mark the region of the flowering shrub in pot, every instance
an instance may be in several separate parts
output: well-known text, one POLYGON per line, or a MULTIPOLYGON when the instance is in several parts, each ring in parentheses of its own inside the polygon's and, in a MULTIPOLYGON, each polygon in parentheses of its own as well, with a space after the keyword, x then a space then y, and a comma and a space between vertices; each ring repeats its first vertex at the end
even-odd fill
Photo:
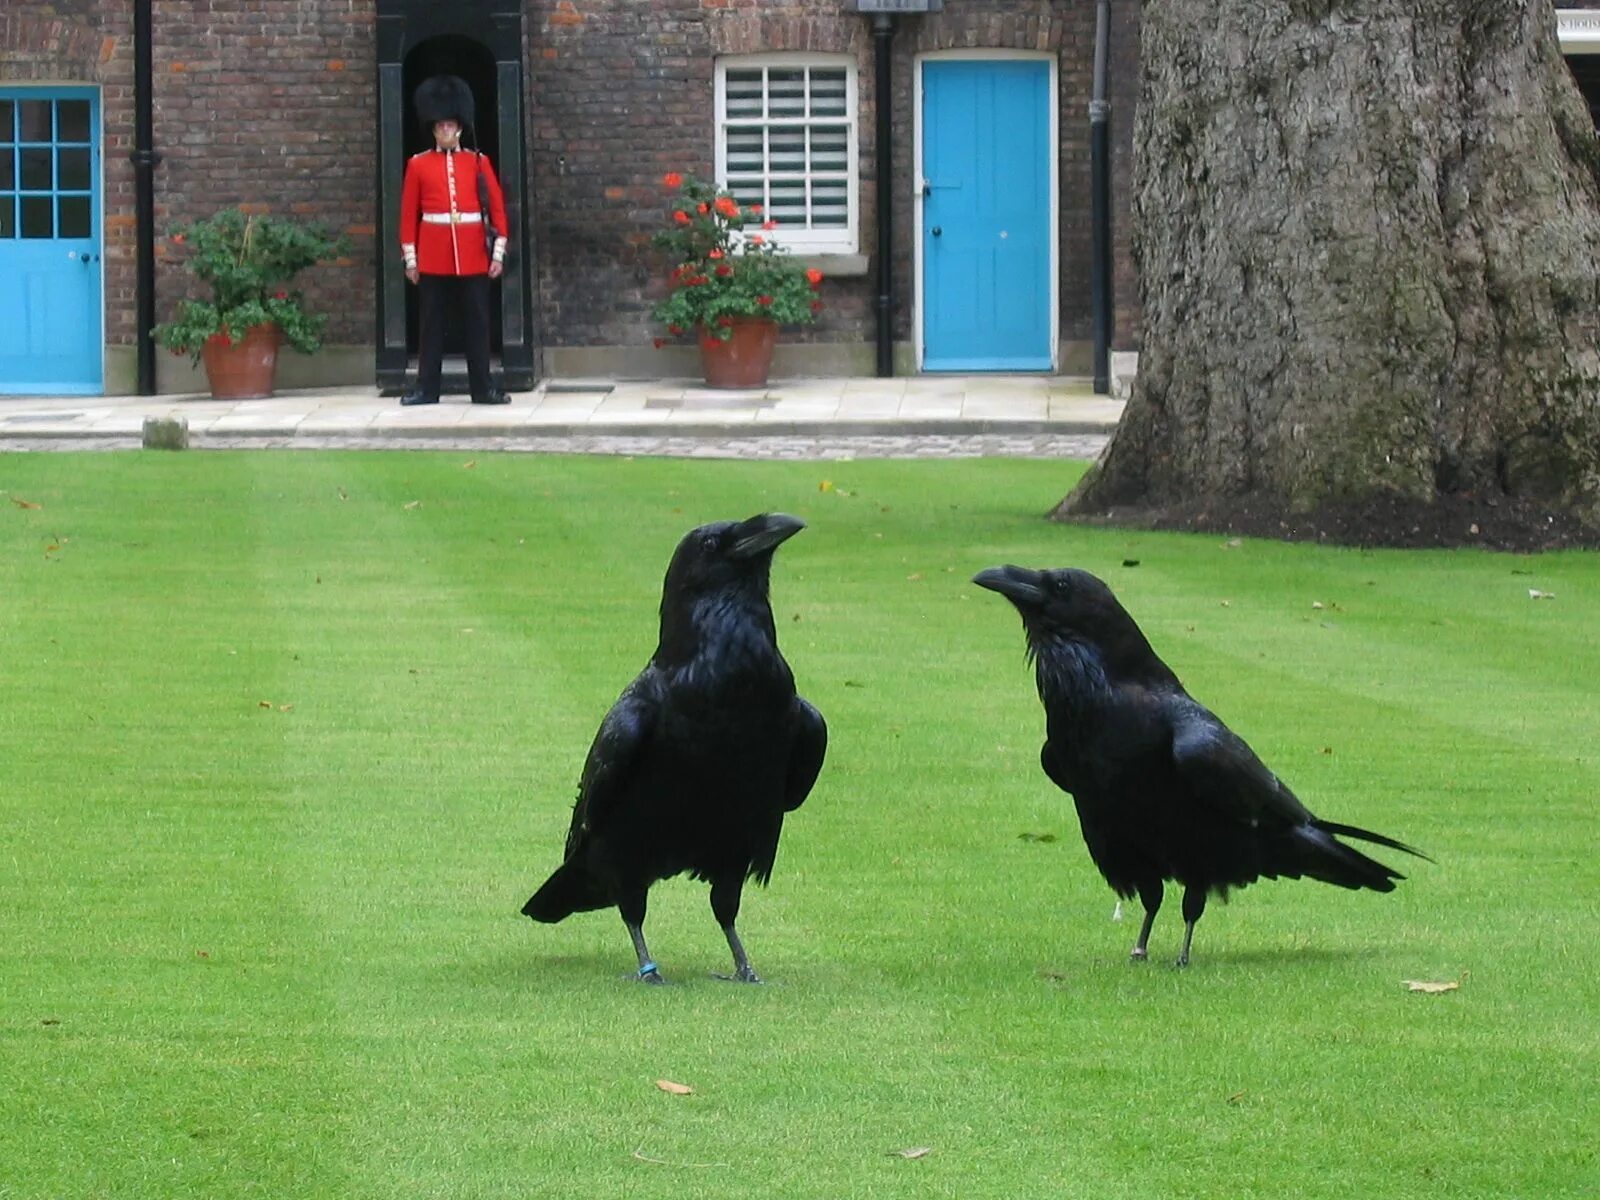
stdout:
MULTIPOLYGON (((707 183, 673 172, 662 180, 675 194, 671 202, 668 227, 655 235, 652 243, 674 263, 669 274, 670 293, 655 307, 654 314, 672 336, 693 332, 701 346, 703 364, 710 364, 719 356, 738 352, 745 342, 758 338, 764 341, 767 366, 778 325, 811 323, 823 306, 817 294, 824 275, 796 261, 766 236, 776 223, 762 219, 760 206, 741 207, 730 195, 707 183)), ((766 365, 761 366, 758 378, 734 385, 765 381, 766 365)), ((750 363, 740 379, 753 375, 756 363, 750 363)))
POLYGON ((263 394, 271 393, 270 371, 279 341, 302 353, 318 351, 327 317, 307 311, 303 294, 289 285, 299 271, 347 252, 348 241, 318 225, 285 218, 248 214, 238 209, 227 209, 176 230, 170 241, 184 251, 183 267, 210 286, 210 299, 180 301, 171 320, 155 326, 152 336, 174 354, 187 354, 193 363, 220 359, 229 348, 249 342, 258 360, 265 354, 269 373, 263 394))

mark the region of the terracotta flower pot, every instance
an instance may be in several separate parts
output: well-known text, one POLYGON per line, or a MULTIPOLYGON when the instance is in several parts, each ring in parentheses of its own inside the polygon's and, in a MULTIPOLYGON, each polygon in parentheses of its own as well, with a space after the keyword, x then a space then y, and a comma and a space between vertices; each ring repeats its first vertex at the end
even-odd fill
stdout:
POLYGON ((749 317, 733 319, 730 338, 725 341, 702 328, 698 337, 703 374, 706 384, 713 388, 746 388, 762 386, 767 382, 778 332, 777 322, 768 319, 749 317))
POLYGON ((231 341, 219 334, 208 338, 202 349, 202 357, 213 399, 244 399, 269 397, 273 394, 277 352, 282 333, 275 324, 269 322, 253 326, 246 330, 243 337, 234 337, 231 341))

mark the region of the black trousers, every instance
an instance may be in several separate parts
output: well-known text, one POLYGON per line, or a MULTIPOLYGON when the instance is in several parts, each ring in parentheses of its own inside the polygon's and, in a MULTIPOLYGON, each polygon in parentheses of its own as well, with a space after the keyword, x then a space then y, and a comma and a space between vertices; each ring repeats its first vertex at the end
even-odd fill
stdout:
POLYGON ((452 310, 461 315, 470 389, 473 399, 482 399, 491 393, 490 362, 490 280, 487 274, 456 276, 422 274, 419 279, 418 336, 419 347, 417 389, 425 397, 436 399, 440 396, 443 350, 446 325, 452 310))

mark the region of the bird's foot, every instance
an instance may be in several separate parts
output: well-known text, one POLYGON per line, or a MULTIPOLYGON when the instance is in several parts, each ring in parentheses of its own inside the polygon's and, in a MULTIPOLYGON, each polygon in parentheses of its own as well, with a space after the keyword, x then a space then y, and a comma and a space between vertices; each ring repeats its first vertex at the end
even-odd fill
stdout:
POLYGON ((657 964, 652 961, 642 964, 638 969, 636 978, 641 982, 656 985, 662 985, 666 982, 660 973, 657 964))
POLYGON ((759 984, 764 982, 748 964, 737 969, 735 973, 731 975, 715 972, 711 973, 714 978, 724 981, 759 984))
POLYGON ((1137 962, 1143 962, 1148 960, 1148 953, 1146 948, 1142 946, 1135 946, 1130 953, 1130 961, 1137 962))

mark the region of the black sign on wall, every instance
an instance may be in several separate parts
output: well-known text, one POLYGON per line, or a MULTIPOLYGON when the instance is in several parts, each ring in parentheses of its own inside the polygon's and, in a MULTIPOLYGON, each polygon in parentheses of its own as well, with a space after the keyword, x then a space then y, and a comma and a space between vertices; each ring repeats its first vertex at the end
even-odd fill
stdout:
MULTIPOLYGON (((524 88, 522 56, 523 16, 519 0, 377 0, 378 225, 380 252, 377 286, 377 383, 384 393, 403 392, 415 339, 414 297, 410 294, 400 254, 397 224, 405 161, 410 154, 432 147, 431 135, 416 124, 411 101, 417 84, 436 74, 455 74, 466 80, 474 93, 476 146, 490 157, 504 186, 510 242, 504 272, 496 297, 492 339, 505 388, 522 391, 535 385, 532 277, 535 260, 529 235, 531 200, 525 158, 524 88)), ((445 390, 466 391, 465 376, 447 368, 445 390)))

